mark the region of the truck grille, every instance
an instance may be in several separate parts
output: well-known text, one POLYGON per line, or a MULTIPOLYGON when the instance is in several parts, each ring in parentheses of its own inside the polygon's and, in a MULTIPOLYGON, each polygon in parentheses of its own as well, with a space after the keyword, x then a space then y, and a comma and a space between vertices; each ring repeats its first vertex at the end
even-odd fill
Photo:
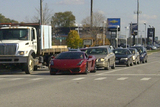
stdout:
POLYGON ((12 44, 14 43, 8 44, 3 43, 1 44, 0 45, 0 55, 15 55, 16 51, 18 45, 16 44, 12 44))

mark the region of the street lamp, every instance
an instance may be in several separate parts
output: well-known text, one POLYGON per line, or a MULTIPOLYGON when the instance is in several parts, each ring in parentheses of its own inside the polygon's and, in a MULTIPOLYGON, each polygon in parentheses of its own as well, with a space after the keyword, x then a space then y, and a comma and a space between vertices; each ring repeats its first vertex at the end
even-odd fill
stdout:
POLYGON ((126 31, 128 28, 129 27, 125 27, 125 31, 126 39, 126 49, 127 47, 127 35, 126 31))
POLYGON ((145 28, 145 42, 144 46, 146 47, 146 22, 144 22, 145 28))
POLYGON ((118 37, 119 39, 118 35, 118 31, 119 25, 117 27, 117 36, 116 40, 117 44, 116 43, 117 46, 116 47, 118 48, 118 37))
POLYGON ((104 25, 106 25, 106 21, 103 21, 103 45, 105 45, 105 32, 106 30, 105 31, 106 26, 104 25))
POLYGON ((75 29, 78 31, 78 34, 80 37, 79 30, 82 30, 79 28, 83 25, 81 24, 75 24, 75 26, 79 27, 75 29))

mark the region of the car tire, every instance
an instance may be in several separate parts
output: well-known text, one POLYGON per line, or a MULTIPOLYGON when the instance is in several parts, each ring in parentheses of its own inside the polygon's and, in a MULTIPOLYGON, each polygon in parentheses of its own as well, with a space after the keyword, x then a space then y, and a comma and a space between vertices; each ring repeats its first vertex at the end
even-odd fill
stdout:
POLYGON ((145 63, 145 57, 142 61, 142 63, 145 63))
POLYGON ((56 72, 53 71, 51 67, 50 69, 50 75, 56 75, 56 72))
POLYGON ((128 67, 130 67, 130 61, 129 59, 126 65, 128 67))
POLYGON ((145 61, 147 64, 148 61, 146 57, 145 61))
POLYGON ((86 66, 84 74, 88 74, 88 64, 86 64, 86 66))
POLYGON ((133 66, 133 60, 131 60, 131 64, 129 65, 133 66))
POLYGON ((134 64, 137 65, 137 57, 134 64))
POLYGON ((111 69, 115 69, 115 63, 114 61, 113 66, 111 66, 111 69))
POLYGON ((104 67, 105 70, 109 70, 110 68, 110 62, 108 61, 107 67, 104 67))

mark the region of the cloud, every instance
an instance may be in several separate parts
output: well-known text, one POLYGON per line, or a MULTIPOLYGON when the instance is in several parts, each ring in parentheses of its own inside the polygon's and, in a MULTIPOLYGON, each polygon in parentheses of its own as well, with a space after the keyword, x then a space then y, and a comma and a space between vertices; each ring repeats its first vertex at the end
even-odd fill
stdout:
POLYGON ((156 15, 152 15, 142 14, 141 17, 145 19, 157 19, 157 16, 156 15))
POLYGON ((73 5, 74 4, 75 5, 84 4, 85 0, 62 0, 58 2, 57 3, 57 4, 62 5, 73 5))
POLYGON ((104 15, 106 13, 104 11, 100 10, 97 12, 104 15))
MULTIPOLYGON (((143 22, 147 23, 157 19, 158 18, 157 15, 151 15, 143 14, 139 14, 139 23, 145 23, 143 22)), ((137 15, 135 15, 137 14, 133 15, 133 19, 136 20, 137 20, 137 15)))
MULTIPOLYGON (((157 15, 150 15, 144 14, 140 14, 139 17, 140 19, 147 20, 157 19, 157 15)), ((133 19, 137 19, 137 15, 135 15, 134 14, 133 19)))

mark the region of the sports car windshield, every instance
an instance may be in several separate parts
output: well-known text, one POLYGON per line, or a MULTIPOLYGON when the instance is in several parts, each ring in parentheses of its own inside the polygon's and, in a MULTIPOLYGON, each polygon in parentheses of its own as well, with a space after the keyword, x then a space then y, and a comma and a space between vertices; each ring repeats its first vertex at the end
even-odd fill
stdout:
POLYGON ((83 59, 84 58, 83 53, 77 52, 65 52, 67 53, 62 53, 58 55, 55 59, 83 59))
POLYGON ((87 49, 86 52, 88 54, 90 54, 93 55, 91 54, 95 55, 93 54, 99 55, 97 54, 104 55, 108 54, 107 51, 107 49, 105 48, 90 48, 92 49, 87 49))

